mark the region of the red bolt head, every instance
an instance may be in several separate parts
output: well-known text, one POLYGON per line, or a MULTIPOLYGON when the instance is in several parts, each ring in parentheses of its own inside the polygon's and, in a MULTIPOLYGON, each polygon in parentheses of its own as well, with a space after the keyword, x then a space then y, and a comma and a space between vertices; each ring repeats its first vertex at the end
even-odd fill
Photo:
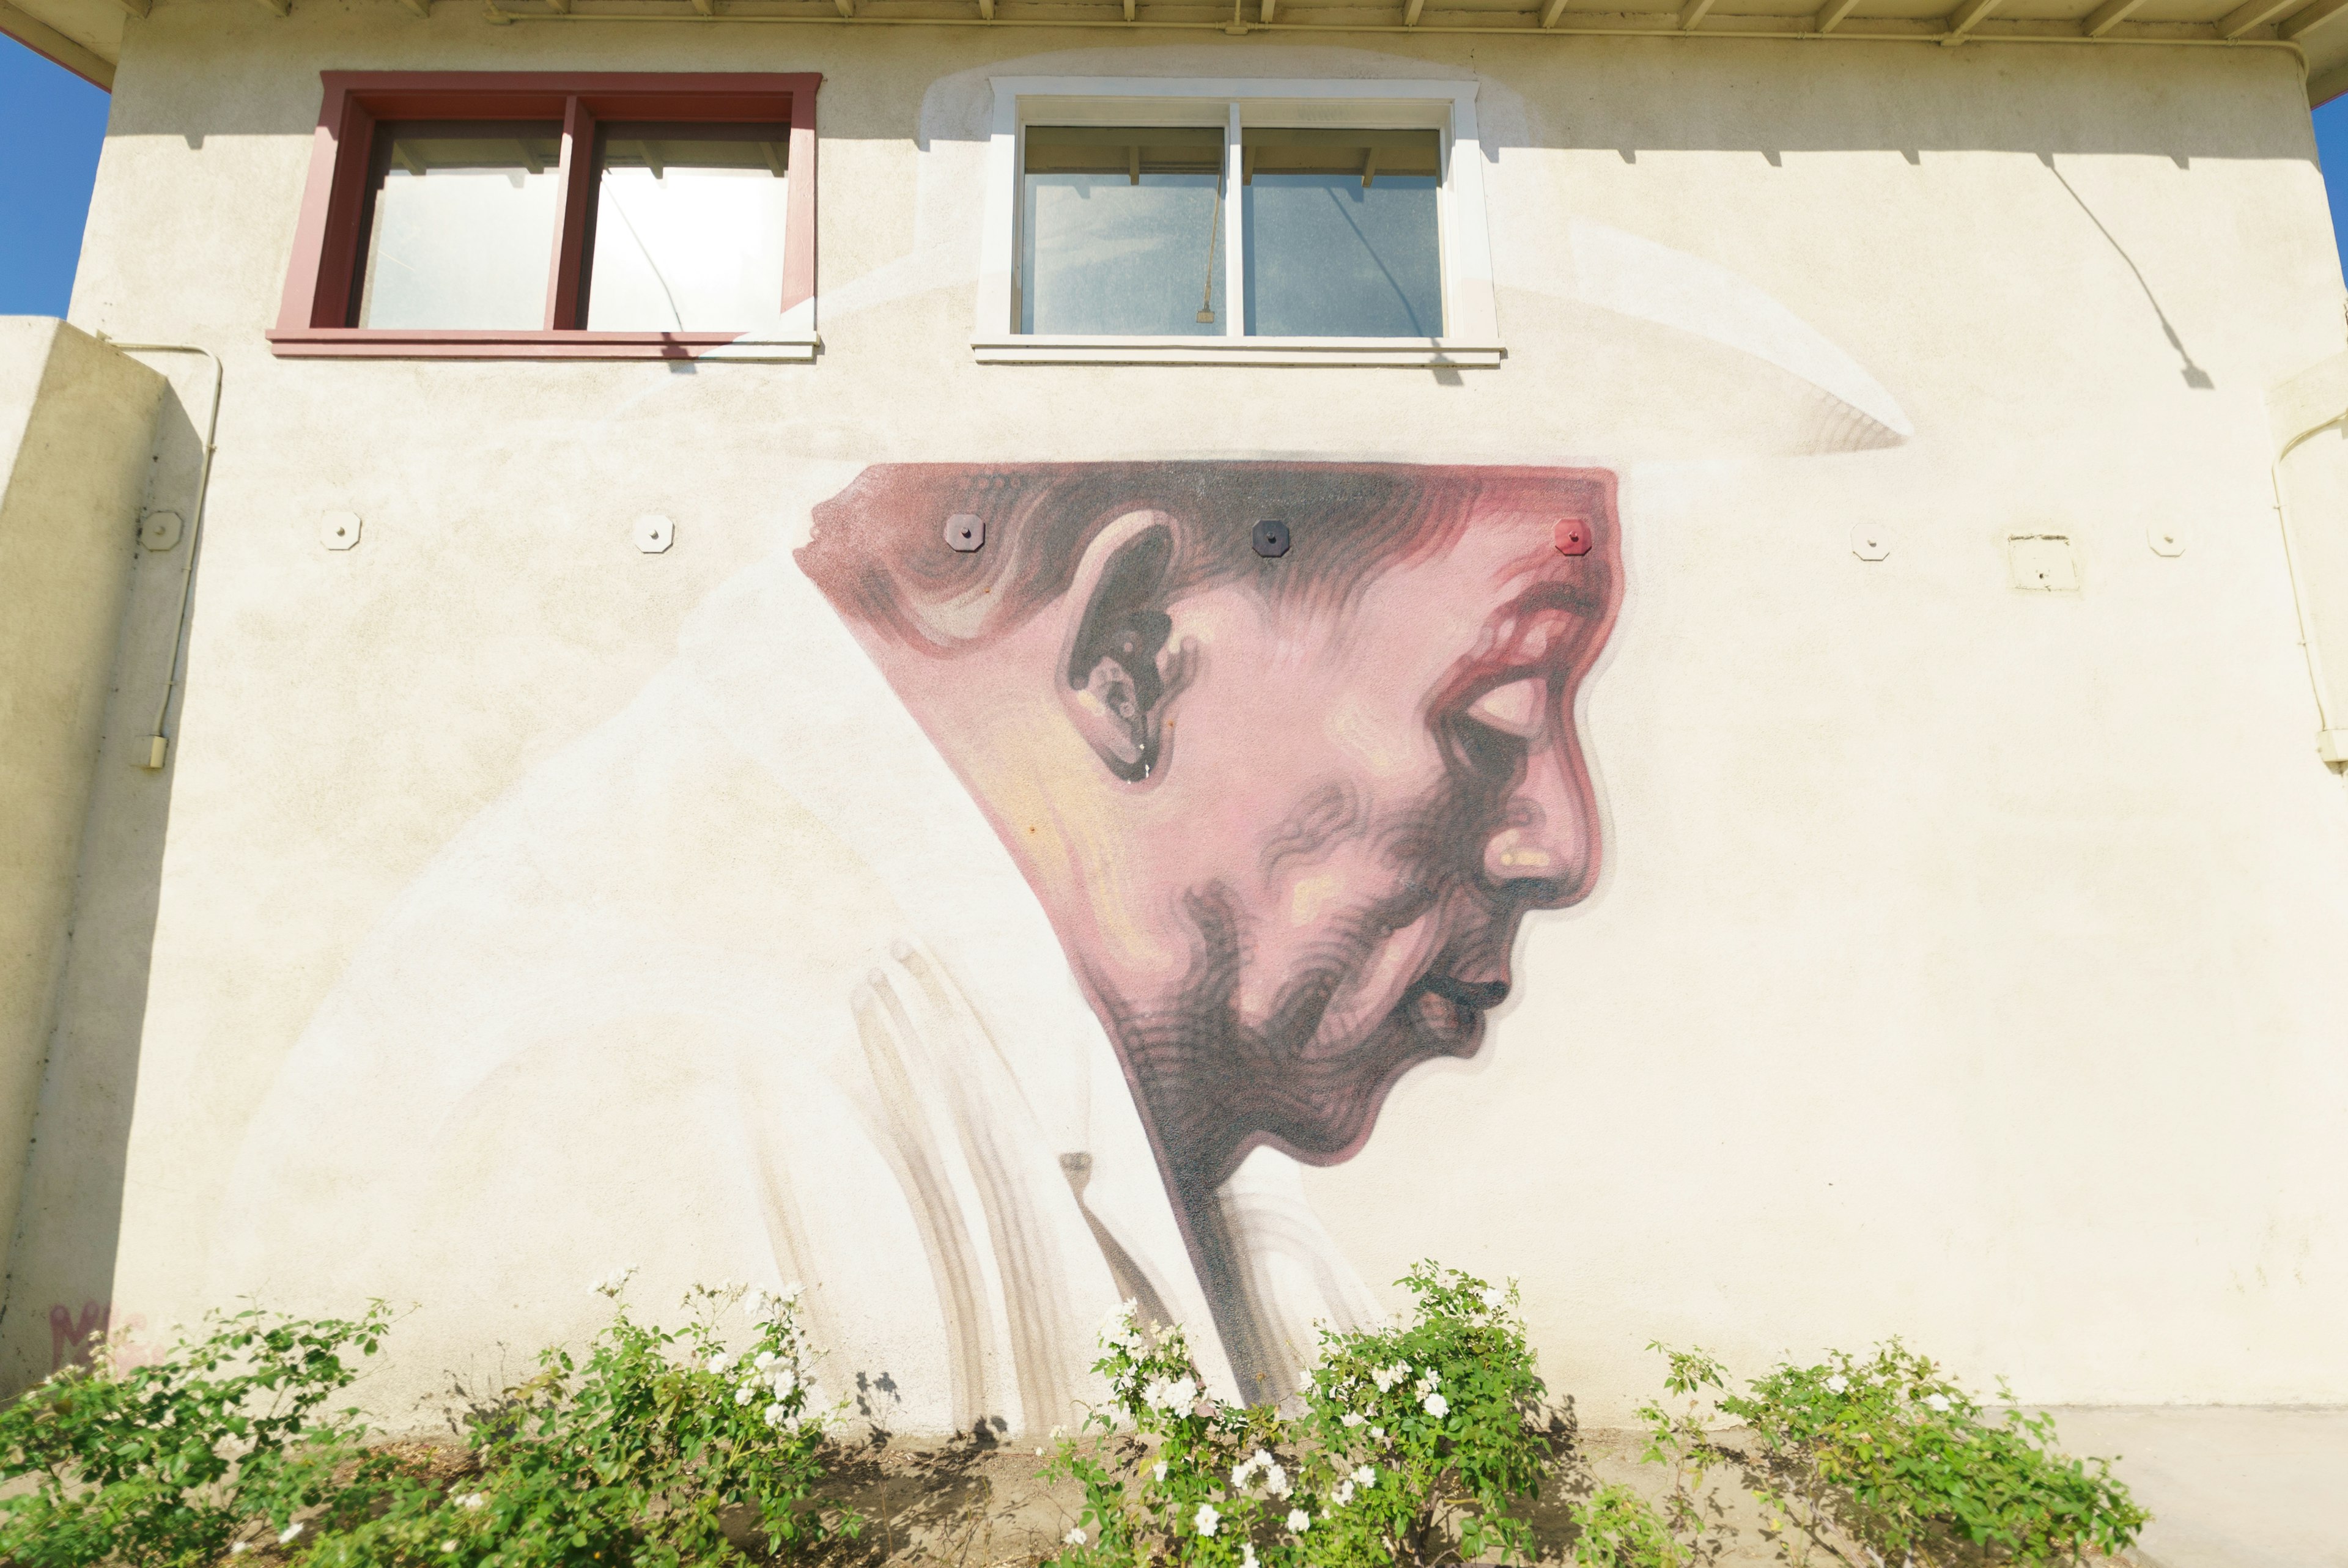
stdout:
POLYGON ((1591 547, 1592 530, 1588 521, 1581 517, 1567 517, 1557 519, 1553 535, 1555 547, 1560 554, 1575 557, 1588 554, 1591 547))

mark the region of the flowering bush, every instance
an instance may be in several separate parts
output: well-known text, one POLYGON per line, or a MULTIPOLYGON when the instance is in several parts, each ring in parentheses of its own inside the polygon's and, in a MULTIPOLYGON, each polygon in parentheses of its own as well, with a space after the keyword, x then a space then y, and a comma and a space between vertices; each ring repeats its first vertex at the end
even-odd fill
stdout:
POLYGON ((1047 1474, 1075 1478, 1086 1488, 1086 1507, 1056 1561, 1062 1568, 1123 1568, 1156 1559, 1206 1568, 1354 1568, 1430 1560, 1456 1542, 1461 1555, 1530 1555, 1530 1529, 1509 1511, 1538 1491, 1546 1446, 1532 1420, 1543 1391, 1516 1310, 1515 1292, 1424 1263, 1400 1282, 1416 1297, 1409 1320, 1393 1327, 1322 1335, 1319 1362, 1301 1390, 1303 1415, 1222 1404, 1209 1394, 1179 1327, 1137 1325, 1128 1301, 1104 1326, 1097 1370, 1108 1379, 1113 1402, 1092 1423, 1124 1437, 1108 1464, 1065 1442, 1047 1474))
POLYGON ((336 1470, 355 1455, 364 1431, 350 1411, 322 1415, 320 1408, 358 1375, 345 1355, 372 1356, 390 1322, 379 1302, 358 1320, 300 1320, 253 1311, 209 1317, 203 1337, 181 1340, 152 1365, 118 1366, 101 1345, 89 1366, 68 1366, 0 1410, 0 1483, 30 1478, 31 1488, 0 1501, 0 1562, 33 1568, 79 1568, 86 1564, 182 1565, 207 1563, 229 1552, 237 1533, 264 1528, 290 1543, 301 1534, 295 1512, 337 1501, 336 1470))
MULTIPOLYGON (((701 1310, 675 1332, 634 1321, 623 1303, 581 1363, 561 1348, 541 1353, 541 1372, 475 1425, 471 1437, 479 1472, 450 1488, 400 1471, 379 1475, 375 1516, 317 1532, 305 1561, 324 1568, 390 1568, 428 1563, 446 1568, 553 1568, 557 1565, 631 1563, 644 1568, 747 1561, 724 1528, 728 1515, 747 1514, 767 1553, 858 1532, 859 1518, 818 1498, 823 1428, 794 1290, 779 1296, 732 1286, 688 1291, 685 1303, 701 1310), (723 1310, 740 1304, 748 1320, 749 1343, 730 1350, 720 1329, 723 1310)), ((624 1272, 596 1286, 617 1304, 628 1280, 624 1272)))
POLYGON ((1993 1421, 1962 1389, 1894 1338, 1863 1359, 1840 1352, 1808 1368, 1783 1366, 1752 1386, 1749 1395, 1723 1399, 1718 1408, 1754 1429, 1772 1485, 1762 1495, 1766 1504, 1814 1537, 1829 1518, 1894 1562, 1995 1561, 2034 1564, 2076 1558, 2088 1547, 2114 1554, 2131 1544, 2149 1518, 2101 1460, 2075 1460, 2056 1450, 2054 1418, 2009 1409, 1993 1421))

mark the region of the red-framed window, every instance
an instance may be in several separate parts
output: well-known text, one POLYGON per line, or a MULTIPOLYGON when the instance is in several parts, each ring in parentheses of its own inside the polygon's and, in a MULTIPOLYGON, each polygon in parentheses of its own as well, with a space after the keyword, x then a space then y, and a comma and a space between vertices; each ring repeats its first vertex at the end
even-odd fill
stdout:
POLYGON ((737 341, 805 339, 811 357, 815 260, 816 74, 328 73, 278 326, 266 335, 277 355, 479 358, 685 358, 737 341))

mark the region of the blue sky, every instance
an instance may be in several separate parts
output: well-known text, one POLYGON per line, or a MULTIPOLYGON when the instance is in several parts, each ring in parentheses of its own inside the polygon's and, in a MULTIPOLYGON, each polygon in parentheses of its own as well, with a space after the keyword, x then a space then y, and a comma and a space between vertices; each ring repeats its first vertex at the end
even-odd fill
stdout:
MULTIPOLYGON (((8 38, 0 37, 0 314, 65 314, 107 113, 107 95, 8 38)), ((2348 104, 2343 97, 2315 113, 2315 128, 2323 163, 2334 175, 2329 191, 2336 232, 2348 224, 2348 104)))

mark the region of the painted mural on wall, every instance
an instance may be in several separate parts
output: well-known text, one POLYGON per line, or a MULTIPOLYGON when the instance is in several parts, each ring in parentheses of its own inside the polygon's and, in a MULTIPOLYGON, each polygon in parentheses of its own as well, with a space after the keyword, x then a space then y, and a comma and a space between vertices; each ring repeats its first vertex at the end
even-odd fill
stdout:
MULTIPOLYGON (((1611 627, 1618 594, 1612 476, 1591 470, 1249 463, 876 467, 817 511, 814 540, 798 556, 984 812, 1040 902, 1117 1055, 1193 1270, 1241 1389, 1284 1391, 1298 1370, 1296 1326, 1260 1296, 1258 1238, 1225 1207, 1223 1189, 1258 1147, 1316 1164, 1346 1160, 1369 1138, 1386 1091, 1414 1064, 1478 1050, 1488 1012, 1509 994, 1511 948, 1524 915, 1582 898, 1598 867, 1597 816, 1573 720, 1574 695, 1611 627), (976 520, 978 549, 945 548, 942 520, 976 520)), ((1110 1234, 1100 1246, 1119 1287, 1164 1318, 1166 1296, 1110 1234)), ((1344 1262, 1326 1257, 1315 1271, 1344 1279, 1344 1262)))
POLYGON ((695 612, 676 659, 632 702, 487 808, 414 879, 335 979, 251 1126, 216 1235, 213 1288, 288 1303, 422 1297, 409 1339, 473 1370, 503 1322, 542 1321, 550 1284, 641 1263, 649 1280, 713 1279, 751 1268, 802 1283, 838 1378, 877 1419, 1040 1430, 1069 1419, 1104 1312, 1125 1296, 1191 1327, 1225 1392, 1271 1398, 1291 1387, 1323 1322, 1358 1322, 1376 1305, 1303 1199, 1300 1164, 1345 1161, 1372 1136, 1386 1092, 1416 1063, 1478 1050, 1525 916, 1583 898, 1599 867, 1597 812, 1572 714, 1620 598, 1613 477, 1595 469, 1254 462, 874 466, 816 509, 809 543, 741 573, 695 612), (952 548, 947 519, 983 529, 979 549, 952 548), (1263 521, 1285 525, 1285 553, 1258 553, 1263 521))

